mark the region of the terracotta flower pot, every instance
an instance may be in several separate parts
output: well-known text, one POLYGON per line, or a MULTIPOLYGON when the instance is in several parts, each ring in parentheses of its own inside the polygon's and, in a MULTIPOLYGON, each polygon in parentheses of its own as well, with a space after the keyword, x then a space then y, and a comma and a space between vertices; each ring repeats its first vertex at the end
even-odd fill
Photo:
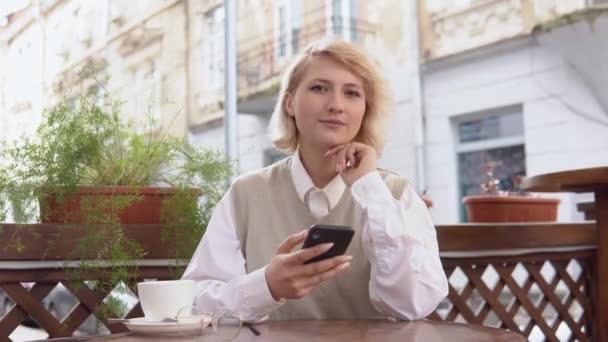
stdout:
MULTIPOLYGON (((88 208, 93 207, 93 211, 100 212, 105 216, 108 214, 115 215, 121 224, 161 224, 161 209, 165 200, 171 198, 177 192, 172 188, 147 187, 105 186, 80 186, 76 193, 68 195, 60 203, 55 195, 51 194, 40 199, 40 209, 41 223, 84 223, 89 213, 85 213, 80 204, 91 201, 84 207, 88 208), (114 208, 122 200, 129 204, 124 208, 114 208)), ((196 190, 193 193, 193 200, 200 194, 196 190)))
POLYGON ((477 223, 508 222, 539 222, 556 221, 557 217, 557 211, 560 200, 552 198, 540 198, 520 196, 468 196, 463 198, 463 202, 466 206, 468 221, 477 223))
MULTIPOLYGON (((99 260, 99 256, 105 246, 101 245, 88 248, 82 248, 82 240, 88 238, 87 231, 78 225, 48 224, 10 224, 0 223, 0 239, 8 248, 0 248, 0 261, 15 261, 34 260, 38 261, 63 260, 75 260, 79 259, 92 260, 99 260), (16 248, 8 243, 17 236, 23 244, 20 248, 16 248)), ((169 259, 174 258, 177 247, 175 235, 163 235, 166 230, 163 225, 126 225, 121 228, 128 239, 139 244, 145 252, 144 259, 169 259)))

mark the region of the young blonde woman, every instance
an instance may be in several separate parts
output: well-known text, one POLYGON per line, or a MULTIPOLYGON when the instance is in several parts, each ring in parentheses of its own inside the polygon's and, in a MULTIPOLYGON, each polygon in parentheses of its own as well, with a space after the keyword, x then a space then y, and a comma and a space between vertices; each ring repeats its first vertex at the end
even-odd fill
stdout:
POLYGON ((435 230, 425 205, 405 178, 377 169, 376 162, 387 137, 388 99, 386 86, 374 66, 358 48, 342 40, 330 39, 313 44, 302 53, 286 71, 270 125, 275 146, 292 155, 270 166, 239 177, 217 206, 204 236, 182 278, 197 280, 196 306, 203 311, 212 312, 222 306, 248 321, 271 319, 356 319, 389 317, 411 320, 427 317, 448 293, 447 280, 440 261, 435 230), (325 244, 303 250, 298 247, 305 239, 309 227, 317 223, 352 226, 356 233, 345 255, 310 264, 302 263, 332 247, 325 244))

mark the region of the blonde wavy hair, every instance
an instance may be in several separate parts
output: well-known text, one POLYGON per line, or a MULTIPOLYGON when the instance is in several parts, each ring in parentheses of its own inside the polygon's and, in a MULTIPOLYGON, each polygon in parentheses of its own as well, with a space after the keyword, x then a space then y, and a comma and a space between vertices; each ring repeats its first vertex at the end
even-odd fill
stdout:
POLYGON ((286 102, 289 94, 294 94, 304 76, 311 61, 322 56, 330 58, 344 67, 355 75, 362 78, 366 103, 366 107, 360 130, 354 140, 373 147, 379 156, 382 152, 387 140, 387 128, 392 104, 386 81, 380 75, 379 71, 365 53, 352 44, 337 38, 329 38, 311 44, 296 58, 284 73, 276 104, 269 125, 269 132, 274 146, 278 149, 291 154, 298 148, 299 136, 294 117, 290 116, 287 112, 286 102))

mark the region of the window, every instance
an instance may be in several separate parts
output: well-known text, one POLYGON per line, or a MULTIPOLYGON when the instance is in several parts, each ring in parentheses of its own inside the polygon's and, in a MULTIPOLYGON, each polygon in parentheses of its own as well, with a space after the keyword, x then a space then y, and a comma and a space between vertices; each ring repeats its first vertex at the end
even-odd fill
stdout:
MULTIPOLYGON (((500 181, 500 189, 509 189, 513 187, 513 176, 525 175, 525 150, 524 145, 523 122, 521 107, 517 106, 494 110, 487 112, 470 115, 455 120, 457 136, 457 143, 456 147, 458 168, 460 200, 464 196, 480 194, 480 183, 484 180, 483 169, 483 164, 491 161, 501 163, 495 170, 495 175, 500 181)), ((461 202, 461 221, 466 221, 466 213, 461 202)))
POLYGON ((149 95, 149 99, 146 105, 145 112, 153 122, 153 123, 157 128, 160 124, 161 116, 161 104, 162 100, 161 89, 161 75, 156 62, 154 61, 150 61, 144 74, 142 82, 148 87, 147 92, 149 95))
POLYGON ((299 50, 300 38, 299 33, 300 35, 300 19, 301 15, 300 8, 300 0, 291 0, 291 5, 290 12, 291 22, 290 20, 291 25, 290 29, 291 35, 291 53, 296 54, 299 50))
POLYGON ((275 13, 275 39, 276 49, 275 49, 277 58, 281 58, 288 57, 298 52, 300 41, 300 19, 301 15, 300 10, 300 0, 280 0, 276 2, 275 13))
MULTIPOLYGON (((133 105, 135 117, 144 117, 152 120, 152 129, 160 128, 162 95, 161 88, 161 74, 158 68, 157 62, 153 59, 149 59, 144 62, 133 69, 134 87, 135 95, 132 101, 134 101, 133 105)), ((145 122, 147 130, 149 123, 145 122)))
POLYGON ((203 44, 204 44, 203 50, 204 82, 203 89, 215 89, 223 87, 224 77, 224 8, 221 6, 212 10, 205 15, 206 34, 204 34, 203 44))
POLYGON ((287 35, 288 37, 287 28, 287 20, 285 12, 286 12, 286 8, 285 4, 280 4, 278 11, 278 25, 279 35, 278 39, 279 55, 281 57, 287 56, 287 35))
POLYGON ((342 0, 332 0, 332 18, 331 16, 332 23, 332 27, 333 35, 341 37, 343 36, 343 21, 342 4, 342 0))
POLYGON ((357 12, 357 1, 355 0, 349 0, 349 11, 350 9, 349 18, 349 24, 350 40, 353 42, 357 42, 358 38, 357 12))
POLYGON ((352 42, 356 42, 358 38, 357 29, 357 0, 330 0, 329 5, 330 12, 329 23, 330 34, 336 36, 341 37, 352 42))

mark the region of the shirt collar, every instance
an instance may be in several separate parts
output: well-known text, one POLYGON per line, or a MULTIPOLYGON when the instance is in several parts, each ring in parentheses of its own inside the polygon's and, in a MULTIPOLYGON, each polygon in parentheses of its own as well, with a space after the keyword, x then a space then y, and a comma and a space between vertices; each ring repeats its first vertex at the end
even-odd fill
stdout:
MULTIPOLYGON (((312 190, 320 190, 314 185, 301 160, 299 150, 297 150, 292 159, 291 170, 293 182, 297 193, 300 199, 305 203, 307 194, 312 190)), ((331 180, 321 191, 323 191, 329 200, 330 209, 333 209, 343 195, 346 186, 341 176, 339 174, 331 180)))

